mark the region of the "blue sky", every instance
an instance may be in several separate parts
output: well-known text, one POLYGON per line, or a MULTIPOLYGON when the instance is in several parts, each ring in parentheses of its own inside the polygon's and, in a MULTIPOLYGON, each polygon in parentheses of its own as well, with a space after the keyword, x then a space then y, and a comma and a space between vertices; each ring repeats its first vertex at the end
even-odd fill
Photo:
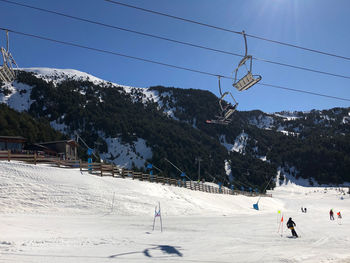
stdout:
MULTIPOLYGON (((214 0, 138 0, 119 0, 125 3, 238 31, 244 30, 250 34, 350 57, 349 43, 350 9, 350 1, 346 0, 214 0)), ((94 25, 5 3, 0 1, 1 18, 0 27, 56 39, 184 67, 230 76, 241 59, 237 57, 203 50, 94 25)), ((210 91, 218 95, 217 79, 213 77, 86 50, 14 34, 10 34, 10 50, 15 58, 19 67, 47 67, 76 69, 119 84, 141 87, 160 85, 171 87, 201 89, 210 91)), ((102 0, 13 0, 18 2, 134 30, 240 54, 244 54, 244 42, 242 36, 199 26, 112 4, 102 0)), ((239 110, 251 110, 258 109, 266 112, 320 109, 327 109, 335 107, 350 107, 350 102, 293 92, 257 85, 246 91, 238 92, 232 86, 232 81, 223 79, 222 88, 226 91, 230 91, 239 103, 239 110)), ((350 80, 287 68, 254 60, 253 72, 262 76, 265 83, 350 99, 350 80)), ((343 75, 350 76, 350 61, 316 54, 254 39, 248 38, 248 53, 256 57, 343 75)), ((1 31, 0 42, 4 46, 5 34, 1 31)))

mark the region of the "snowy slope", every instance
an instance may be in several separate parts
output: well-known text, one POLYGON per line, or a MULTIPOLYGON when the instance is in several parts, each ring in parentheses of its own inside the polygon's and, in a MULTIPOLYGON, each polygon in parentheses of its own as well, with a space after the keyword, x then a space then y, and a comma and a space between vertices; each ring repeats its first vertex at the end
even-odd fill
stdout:
POLYGON ((252 210, 252 204, 257 202, 257 198, 204 193, 176 187, 133 180, 94 176, 79 171, 45 166, 0 161, 0 262, 155 262, 316 262, 350 262, 350 197, 334 189, 310 188, 287 184, 272 190, 273 198, 261 198, 259 202, 260 211, 252 210), (280 220, 278 209, 285 219, 292 216, 297 225, 296 230, 301 238, 291 240, 289 231, 284 226, 282 236, 277 233, 280 220), (160 219, 156 218, 155 231, 152 231, 154 208, 160 201, 161 205, 163 232, 160 232, 160 219), (330 221, 328 217, 329 208, 342 211, 343 217, 342 221, 330 221), (300 206, 308 207, 308 213, 300 213, 300 206))

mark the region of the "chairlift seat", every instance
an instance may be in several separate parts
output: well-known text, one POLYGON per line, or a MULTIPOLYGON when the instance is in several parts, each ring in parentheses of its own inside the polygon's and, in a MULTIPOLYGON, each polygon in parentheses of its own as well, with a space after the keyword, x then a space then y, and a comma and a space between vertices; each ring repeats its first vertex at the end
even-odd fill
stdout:
POLYGON ((260 75, 253 75, 249 70, 248 72, 245 76, 235 83, 232 85, 239 91, 243 91, 248 89, 257 83, 262 79, 260 75), (254 77, 255 76, 257 77, 254 77))
POLYGON ((217 119, 215 120, 206 120, 206 123, 211 124, 218 124, 227 125, 232 121, 230 120, 221 119, 217 119))
POLYGON ((224 115, 224 119, 226 119, 226 120, 230 118, 230 117, 235 111, 235 109, 229 109, 224 115))

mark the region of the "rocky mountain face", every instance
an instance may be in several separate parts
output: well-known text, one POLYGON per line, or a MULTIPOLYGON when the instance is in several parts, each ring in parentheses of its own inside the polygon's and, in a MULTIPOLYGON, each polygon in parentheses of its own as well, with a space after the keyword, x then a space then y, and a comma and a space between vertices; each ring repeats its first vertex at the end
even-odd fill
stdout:
MULTIPOLYGON (((40 69, 26 69, 19 72, 18 77, 11 87, 0 88, 0 101, 18 111, 27 113, 34 118, 44 120, 50 123, 51 127, 69 137, 79 134, 99 155, 103 160, 125 167, 146 170, 149 163, 159 168, 154 173, 162 172, 177 178, 184 172, 188 177, 194 180, 203 179, 222 183, 238 188, 257 188, 262 192, 272 176, 277 178, 277 184, 289 179, 305 184, 342 184, 350 181, 350 108, 336 108, 328 110, 313 110, 309 112, 292 112, 266 113, 259 111, 235 112, 231 123, 225 126, 206 123, 206 120, 214 118, 219 109, 218 98, 213 94, 204 90, 169 88, 162 87, 136 88, 114 84, 75 70, 40 69)), ((86 158, 85 150, 81 150, 82 158, 86 158)), ((273 187, 274 183, 268 186, 273 187)))

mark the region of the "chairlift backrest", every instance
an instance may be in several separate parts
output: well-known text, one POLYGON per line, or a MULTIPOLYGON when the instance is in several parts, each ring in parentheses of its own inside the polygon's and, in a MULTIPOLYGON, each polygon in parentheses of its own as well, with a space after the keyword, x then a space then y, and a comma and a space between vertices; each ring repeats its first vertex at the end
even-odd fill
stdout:
POLYGON ((10 69, 7 65, 8 64, 4 64, 4 65, 0 67, 0 78, 3 82, 7 83, 13 81, 15 79, 15 75, 14 71, 10 69))
POLYGON ((224 101, 224 98, 228 95, 230 95, 235 104, 233 106, 234 110, 236 108, 238 104, 236 100, 234 98, 230 92, 226 92, 223 94, 222 95, 219 100, 219 104, 222 111, 226 110, 225 109, 222 105, 222 101, 224 101))
POLYGON ((9 52, 8 47, 9 49, 8 33, 6 30, 7 49, 1 47, 1 52, 3 60, 2 66, 1 64, 0 67, 0 80, 3 82, 8 83, 12 82, 15 78, 16 76, 15 72, 13 68, 13 65, 17 66, 17 65, 11 54, 9 52))

